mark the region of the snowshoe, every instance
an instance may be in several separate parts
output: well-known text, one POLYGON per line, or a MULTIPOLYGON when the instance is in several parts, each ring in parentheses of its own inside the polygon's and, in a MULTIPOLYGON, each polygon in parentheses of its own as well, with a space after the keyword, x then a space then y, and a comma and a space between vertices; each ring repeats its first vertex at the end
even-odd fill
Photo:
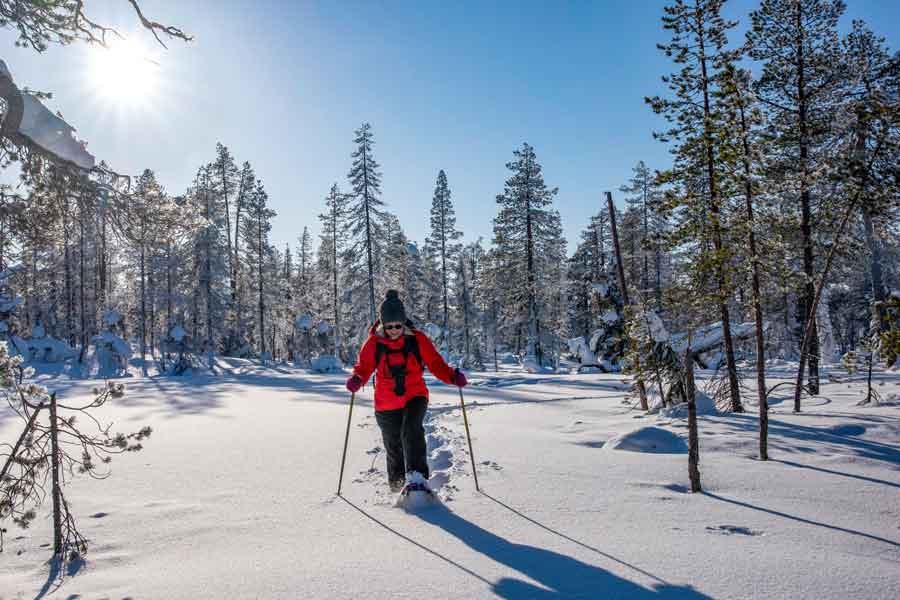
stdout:
POLYGON ((432 504, 437 501, 437 496, 430 490, 424 477, 419 472, 408 472, 406 478, 406 483, 401 491, 397 500, 396 505, 409 511, 424 507, 432 504))

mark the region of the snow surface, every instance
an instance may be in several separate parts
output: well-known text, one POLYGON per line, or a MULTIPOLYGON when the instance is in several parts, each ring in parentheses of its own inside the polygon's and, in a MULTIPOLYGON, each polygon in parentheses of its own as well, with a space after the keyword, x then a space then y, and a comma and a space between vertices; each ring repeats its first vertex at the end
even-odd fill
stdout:
POLYGON ((688 453, 688 447, 685 441, 677 434, 669 430, 653 426, 645 426, 619 435, 606 442, 603 447, 608 450, 621 450, 635 452, 674 454, 688 453))
MULTIPOLYGON (((821 396, 805 401, 803 413, 792 414, 789 392, 773 397, 770 418, 770 462, 758 461, 752 375, 748 377, 747 413, 699 416, 703 494, 688 494, 687 455, 609 450, 629 432, 658 430, 685 440, 686 421, 642 413, 626 402, 621 375, 527 374, 518 366, 473 374, 464 394, 481 491, 476 493, 457 389, 429 379, 431 399, 425 424, 432 486, 442 502, 411 514, 396 508, 386 481, 383 444, 372 410, 371 385, 356 395, 341 499, 335 496, 348 412, 345 373, 319 374, 281 364, 266 366, 249 360, 220 359, 221 376, 199 373, 186 378, 142 377, 135 371, 125 396, 98 411, 116 430, 155 429, 143 451, 114 458, 111 477, 101 482, 79 477, 67 488, 68 499, 92 547, 85 560, 59 576, 49 565, 50 507, 44 504, 31 528, 23 531, 9 523, 0 564, 0 598, 307 598, 708 599, 884 599, 900 597, 900 406, 860 407, 864 378, 841 373, 842 383, 823 383, 821 396)), ((59 392, 63 401, 87 397, 95 384, 46 371, 40 380, 59 392)), ((877 372, 877 383, 885 399, 900 392, 900 374, 877 372)), ((0 410, 0 442, 19 434, 20 420, 0 410)), ((794 365, 773 366, 769 385, 792 379, 794 365)))
POLYGON ((170 332, 170 336, 174 341, 179 343, 185 340, 187 333, 181 325, 175 325, 170 332))

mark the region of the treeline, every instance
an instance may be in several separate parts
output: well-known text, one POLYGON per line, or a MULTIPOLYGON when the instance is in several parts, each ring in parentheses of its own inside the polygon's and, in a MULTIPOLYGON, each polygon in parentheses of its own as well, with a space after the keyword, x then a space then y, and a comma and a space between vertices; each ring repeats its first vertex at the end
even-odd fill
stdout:
POLYGON ((276 249, 268 236, 273 213, 264 187, 247 161, 240 165, 223 144, 183 194, 164 190, 151 170, 130 181, 102 169, 85 176, 36 157, 23 162, 24 194, 5 190, 0 218, 0 267, 17 266, 6 283, 25 303, 4 313, 10 334, 28 336, 37 327, 77 348, 82 361, 111 309, 125 317, 116 327, 147 355, 166 362, 174 342, 198 356, 257 356, 302 362, 330 354, 351 361, 386 289, 401 290, 410 315, 449 355, 479 366, 496 365, 507 352, 538 367, 555 365, 567 350, 567 340, 580 337, 596 351, 614 335, 620 350, 628 336, 621 293, 617 290, 610 219, 616 218, 631 307, 628 316, 653 312, 673 331, 688 331, 717 321, 722 331, 721 364, 733 410, 741 410, 740 361, 754 354, 809 361, 808 390, 817 392, 819 364, 855 350, 890 364, 898 356, 898 301, 890 289, 897 288, 900 139, 900 58, 862 22, 854 22, 846 36, 837 31, 845 4, 836 0, 766 0, 748 16, 750 28, 744 40, 727 39, 736 24, 722 17, 723 0, 676 0, 664 8, 663 27, 673 35, 661 49, 674 65, 662 78, 670 92, 646 99, 650 108, 667 119, 671 127, 654 135, 672 151, 672 165, 651 167, 640 161, 619 191, 622 209, 610 216, 597 190, 597 211, 569 253, 556 208, 557 188, 546 183, 534 148, 525 143, 512 153, 505 182, 498 181, 492 240, 464 240, 455 220, 451 170, 437 172, 426 239, 412 240, 381 197, 381 171, 370 124, 355 131, 347 178, 322 193, 318 241, 304 228, 294 245, 276 249), (764 334, 761 346, 741 345, 732 333, 732 323, 755 322, 764 334))

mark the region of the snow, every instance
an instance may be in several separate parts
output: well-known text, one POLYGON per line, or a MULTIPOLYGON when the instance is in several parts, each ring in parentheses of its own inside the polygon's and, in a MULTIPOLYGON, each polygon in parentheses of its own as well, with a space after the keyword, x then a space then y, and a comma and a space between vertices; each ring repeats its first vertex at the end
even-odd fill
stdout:
MULTIPOLYGON (((50 502, 27 531, 8 523, 0 563, 0 596, 7 598, 321 598, 564 599, 829 599, 900 598, 900 504, 900 406, 856 406, 865 386, 863 377, 841 375, 844 383, 823 383, 821 396, 805 401, 803 413, 793 415, 789 392, 774 394, 770 416, 770 462, 756 460, 757 419, 752 406, 754 376, 748 374, 747 414, 699 415, 702 494, 688 494, 687 455, 623 450, 625 440, 643 446, 645 439, 687 439, 686 422, 644 414, 623 402, 628 389, 617 375, 527 374, 517 365, 470 375, 482 384, 463 388, 481 494, 475 488, 457 388, 430 381, 431 397, 425 425, 432 486, 442 502, 412 514, 396 508, 386 482, 383 443, 374 417, 370 384, 357 394, 352 416, 342 498, 335 497, 348 413, 347 373, 319 374, 281 364, 268 367, 250 360, 222 359, 219 377, 198 370, 189 378, 131 377, 126 395, 99 410, 104 421, 128 430, 149 424, 155 431, 141 452, 115 457, 108 480, 76 477, 65 492, 91 547, 86 559, 60 580, 50 569, 50 502)), ((39 365, 38 381, 60 392, 63 403, 87 398, 96 382, 70 379, 39 365)), ((8 442, 20 432, 20 420, 0 410, 0 441, 8 442)), ((900 373, 878 372, 885 399, 900 392, 900 373)), ((774 368, 769 386, 792 379, 794 363, 774 368)), ((698 387, 710 373, 698 371, 698 387)))
POLYGON ((316 372, 320 373, 337 372, 342 371, 343 367, 342 361, 333 355, 323 355, 312 358, 311 365, 311 369, 316 372))
MULTIPOLYGON (((718 415, 718 410, 713 399, 706 394, 698 390, 695 395, 695 405, 697 415, 710 416, 718 415)), ((687 403, 682 403, 677 405, 660 408, 659 413, 661 417, 687 419, 688 416, 687 403)))
POLYGON ((594 291, 603 297, 607 296, 608 292, 609 292, 609 288, 608 284, 604 283, 595 283, 591 285, 591 286, 594 291))
POLYGON ((113 327, 117 325, 121 322, 122 318, 121 314, 115 310, 108 310, 104 315, 103 320, 105 324, 109 327, 113 327))
POLYGON ((93 169, 95 160, 93 156, 86 151, 84 142, 78 140, 73 137, 74 129, 61 118, 46 108, 37 97, 26 92, 21 92, 24 107, 22 119, 19 129, 20 134, 30 139, 33 143, 62 160, 67 161, 84 170, 93 169))
POLYGON ((440 339, 443 333, 443 329, 435 323, 428 322, 421 330, 433 341, 440 339))
POLYGON ((619 320, 620 316, 618 312, 614 310, 607 310, 602 313, 600 318, 604 323, 609 324, 614 324, 619 320))
POLYGON ((300 331, 309 331, 312 327, 313 318, 309 315, 304 314, 297 317, 295 321, 295 327, 300 331))
POLYGON ((108 331, 105 331, 98 335, 99 340, 107 344, 120 356, 127 360, 131 358, 132 352, 129 344, 120 337, 108 331))
POLYGON ((634 452, 674 454, 687 453, 688 449, 686 442, 678 435, 668 430, 653 426, 648 426, 624 433, 609 440, 603 447, 608 450, 618 450, 634 452))
POLYGON ((180 343, 187 337, 187 333, 181 325, 176 325, 170 332, 170 336, 175 342, 180 343))

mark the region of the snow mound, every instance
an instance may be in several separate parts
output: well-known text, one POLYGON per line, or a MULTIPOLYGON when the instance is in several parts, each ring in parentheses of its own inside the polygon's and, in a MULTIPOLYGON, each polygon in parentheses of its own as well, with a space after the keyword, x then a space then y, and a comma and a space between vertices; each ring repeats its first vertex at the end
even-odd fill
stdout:
MULTIPOLYGON (((696 412, 697 416, 716 416, 718 413, 714 400, 706 394, 697 390, 695 398, 696 412)), ((661 417, 672 418, 687 418, 688 414, 688 407, 687 403, 681 403, 676 405, 660 409, 659 413, 661 417)))
POLYGON ((523 360, 522 365, 524 370, 529 373, 536 374, 547 374, 556 372, 553 368, 539 365, 537 357, 533 355, 528 355, 523 360))
POLYGON ((500 364, 511 365, 515 365, 519 364, 519 360, 514 354, 510 353, 499 353, 498 356, 498 361, 500 364))
POLYGON ((688 448, 683 439, 674 433, 658 427, 647 426, 617 436, 609 440, 602 448, 609 450, 619 450, 646 453, 683 454, 688 452, 688 448))
POLYGON ((313 358, 310 367, 313 371, 321 373, 328 373, 341 371, 343 368, 343 364, 339 359, 332 355, 324 355, 313 358))

